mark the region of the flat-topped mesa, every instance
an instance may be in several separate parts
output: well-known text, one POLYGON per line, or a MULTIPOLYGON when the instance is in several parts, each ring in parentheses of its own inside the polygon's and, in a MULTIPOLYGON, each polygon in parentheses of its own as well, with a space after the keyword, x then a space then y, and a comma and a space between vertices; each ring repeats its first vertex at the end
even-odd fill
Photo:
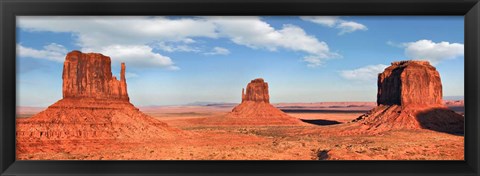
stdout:
POLYGON ((268 83, 264 82, 265 81, 261 78, 258 78, 253 80, 247 85, 246 90, 246 94, 244 89, 242 89, 242 102, 249 101, 257 102, 261 102, 270 103, 269 100, 268 83))
POLYGON ((380 105, 422 106, 442 106, 442 86, 440 76, 437 70, 427 61, 413 61, 409 60, 407 61, 392 62, 391 66, 387 67, 383 73, 379 74, 378 81, 377 104, 380 105))
POLYGON ((67 54, 64 64, 62 79, 63 79, 63 99, 74 98, 90 98, 97 99, 120 100, 129 101, 129 100, 125 75, 125 63, 121 64, 120 80, 113 76, 111 70, 111 58, 98 53, 83 53, 79 51, 73 51, 67 54))
POLYGON ((346 133, 362 133, 379 132, 397 129, 428 129, 436 131, 459 134, 464 133, 464 117, 458 114, 444 106, 442 100, 442 86, 440 76, 437 70, 427 61, 402 61, 398 62, 393 62, 391 66, 387 67, 378 77, 378 83, 377 104, 379 105, 351 122, 359 122, 352 125, 359 127, 357 131, 353 128, 344 132, 346 133))

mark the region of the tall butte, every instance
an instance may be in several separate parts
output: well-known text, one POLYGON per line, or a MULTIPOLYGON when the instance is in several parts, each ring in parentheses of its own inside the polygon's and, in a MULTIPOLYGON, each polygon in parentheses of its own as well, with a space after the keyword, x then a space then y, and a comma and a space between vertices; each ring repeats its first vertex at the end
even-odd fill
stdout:
POLYGON ((83 53, 79 51, 72 51, 66 55, 63 70, 63 98, 47 108, 47 109, 29 118, 17 120, 17 140, 20 145, 24 142, 29 142, 37 140, 62 139, 133 139, 170 138, 174 137, 179 130, 169 127, 164 123, 153 118, 141 112, 133 105, 129 101, 125 72, 126 67, 124 63, 121 64, 120 80, 113 76, 111 70, 111 58, 98 53, 83 53))
POLYGON ((68 53, 65 60, 64 65, 62 79, 63 77, 63 98, 66 99, 92 98, 96 99, 129 101, 129 100, 125 75, 125 63, 121 64, 120 80, 113 76, 111 70, 111 61, 109 57, 96 53, 91 53, 85 54, 78 51, 73 51, 68 53))
POLYGON ((373 131, 382 131, 398 129, 429 129, 442 132, 453 133, 464 133, 464 117, 447 108, 442 102, 442 86, 440 76, 435 67, 431 66, 428 61, 401 61, 391 63, 391 66, 387 67, 384 72, 379 74, 378 80, 377 105, 378 106, 353 121, 362 126, 362 130, 373 131))
POLYGON ((232 111, 228 113, 224 119, 226 121, 230 124, 247 125, 291 125, 300 123, 299 119, 292 117, 271 105, 269 100, 269 96, 268 83, 264 82, 263 78, 258 78, 253 80, 247 85, 246 90, 242 88, 242 102, 238 105, 232 109, 232 111))

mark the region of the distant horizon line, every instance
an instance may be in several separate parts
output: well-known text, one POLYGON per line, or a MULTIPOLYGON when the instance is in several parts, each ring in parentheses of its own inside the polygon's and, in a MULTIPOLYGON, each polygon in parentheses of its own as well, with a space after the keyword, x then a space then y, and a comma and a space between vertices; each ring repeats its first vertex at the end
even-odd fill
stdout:
MULTIPOLYGON (((219 104, 217 105, 228 104, 239 104, 242 102, 216 102, 200 101, 196 101, 194 102, 186 103, 182 104, 178 104, 158 105, 160 104, 152 105, 134 105, 138 107, 159 107, 164 106, 162 107, 175 106, 205 106, 219 104)), ((376 103, 376 101, 318 101, 314 102, 272 102, 269 104, 283 104, 302 103, 312 103, 310 104, 317 103, 376 103)), ((464 96, 446 96, 441 99, 444 101, 457 101, 464 100, 464 96), (450 99, 454 97, 458 98, 460 99, 450 99)), ((49 106, 18 106, 18 105, 15 107, 32 108, 45 108, 49 106)))

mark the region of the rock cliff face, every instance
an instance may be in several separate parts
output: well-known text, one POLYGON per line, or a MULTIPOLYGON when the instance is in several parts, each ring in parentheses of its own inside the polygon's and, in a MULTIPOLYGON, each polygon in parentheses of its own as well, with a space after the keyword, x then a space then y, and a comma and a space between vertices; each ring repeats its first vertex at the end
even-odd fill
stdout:
POLYGON ((442 86, 439 74, 434 67, 430 65, 428 61, 401 61, 399 62, 393 62, 391 66, 386 68, 385 71, 378 76, 378 86, 377 101, 378 105, 391 105, 414 106, 423 106, 442 105, 442 86))
POLYGON ((247 85, 246 94, 244 93, 244 89, 242 89, 242 102, 249 101, 257 102, 261 102, 270 103, 269 100, 268 83, 264 82, 265 81, 261 78, 259 78, 254 80, 253 80, 247 85))
POLYGON ((64 64, 63 75, 63 98, 47 108, 47 109, 35 115, 30 118, 17 120, 17 140, 19 145, 25 147, 30 141, 37 141, 67 139, 71 140, 76 139, 101 139, 116 140, 120 139, 141 140, 155 138, 171 138, 181 131, 170 127, 163 122, 157 120, 141 112, 133 105, 129 101, 125 76, 125 63, 121 64, 121 77, 119 81, 112 75, 111 68, 111 61, 109 57, 96 53, 82 53, 78 51, 73 51, 67 54, 64 64))
POLYGON ((232 111, 219 121, 217 122, 220 124, 243 125, 294 125, 300 123, 300 120, 290 116, 278 109, 271 105, 269 99, 268 83, 264 82, 263 78, 258 78, 253 80, 247 85, 245 94, 245 89, 242 90, 242 103, 233 108, 232 111))
POLYGON ((120 80, 113 76, 111 70, 111 58, 98 53, 82 53, 78 51, 73 51, 67 54, 64 64, 63 73, 63 98, 83 98, 106 99, 115 99, 128 101, 129 99, 127 91, 127 86, 125 76, 125 63, 121 64, 120 80))
POLYGON ((430 65, 428 61, 401 61, 399 62, 393 62, 390 67, 386 68, 385 71, 378 76, 378 83, 377 104, 378 106, 353 121, 356 125, 360 125, 362 130, 369 131, 385 131, 395 129, 429 129, 437 131, 452 133, 463 133, 464 129, 464 117, 447 108, 442 102, 442 86, 440 76, 434 67, 430 65))

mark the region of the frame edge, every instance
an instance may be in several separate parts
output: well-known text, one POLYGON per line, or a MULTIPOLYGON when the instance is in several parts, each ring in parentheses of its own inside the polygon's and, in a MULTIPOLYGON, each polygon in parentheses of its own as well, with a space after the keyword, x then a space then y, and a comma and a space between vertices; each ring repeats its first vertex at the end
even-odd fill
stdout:
POLYGON ((465 59, 465 93, 469 95, 465 97, 465 105, 470 105, 466 110, 465 114, 470 114, 472 118, 466 118, 465 121, 466 126, 465 145, 465 153, 470 153, 470 155, 465 155, 465 159, 467 163, 474 171, 477 175, 480 167, 479 159, 480 155, 479 148, 480 144, 480 140, 474 136, 468 135, 466 134, 474 134, 479 135, 479 130, 480 124, 478 118, 480 110, 478 103, 480 100, 480 94, 478 93, 479 87, 479 77, 480 61, 479 63, 480 55, 479 49, 480 43, 480 3, 478 2, 465 14, 465 58, 471 58, 469 59, 465 59), (466 69, 471 72, 467 74, 466 69))

